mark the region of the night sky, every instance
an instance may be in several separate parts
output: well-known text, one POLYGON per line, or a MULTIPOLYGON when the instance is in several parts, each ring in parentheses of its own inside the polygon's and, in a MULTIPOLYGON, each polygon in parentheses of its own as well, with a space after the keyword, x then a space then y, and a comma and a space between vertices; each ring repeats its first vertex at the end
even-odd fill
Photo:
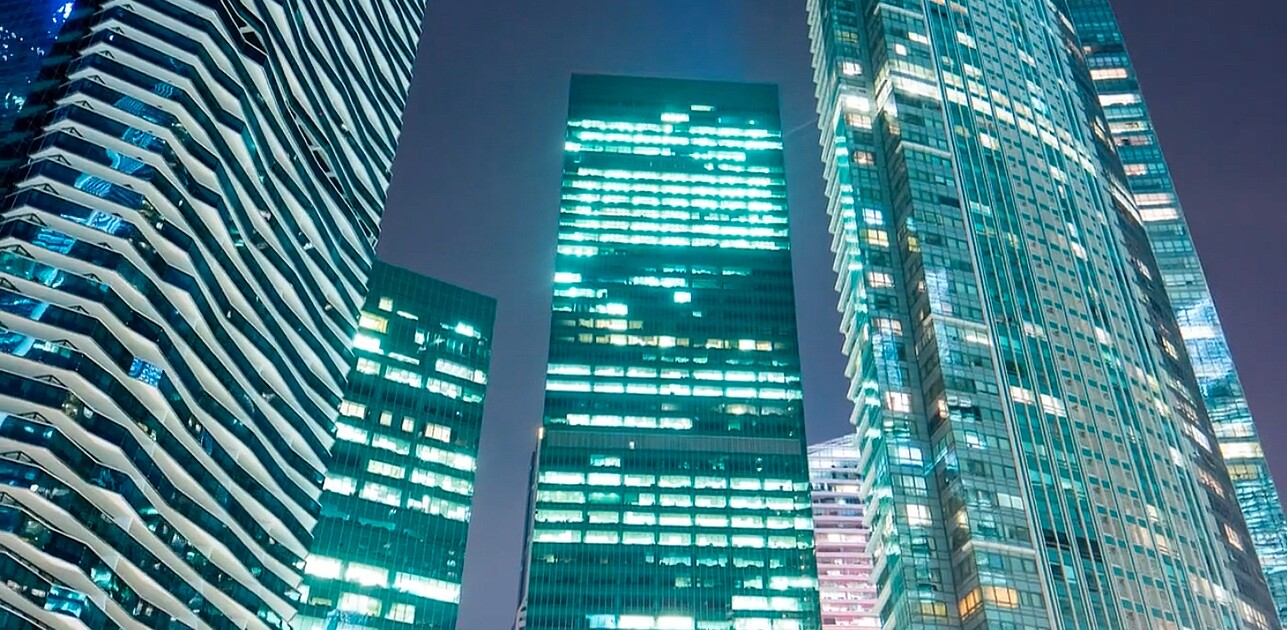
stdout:
MULTIPOLYGON (((804 0, 428 0, 429 10, 378 251, 385 260, 498 298, 498 315, 459 627, 463 630, 503 630, 512 622, 517 590, 529 458, 541 419, 568 79, 575 72, 778 83, 786 145, 797 300, 809 441, 832 438, 847 430, 849 417, 823 194, 804 0)), ((1178 187, 1205 269, 1280 487, 1287 486, 1287 425, 1276 411, 1287 406, 1287 389, 1277 380, 1287 346, 1287 327, 1280 324, 1287 301, 1287 221, 1281 201, 1287 197, 1287 130, 1279 97, 1287 92, 1281 29, 1287 10, 1282 0, 1120 0, 1119 16, 1178 187)))

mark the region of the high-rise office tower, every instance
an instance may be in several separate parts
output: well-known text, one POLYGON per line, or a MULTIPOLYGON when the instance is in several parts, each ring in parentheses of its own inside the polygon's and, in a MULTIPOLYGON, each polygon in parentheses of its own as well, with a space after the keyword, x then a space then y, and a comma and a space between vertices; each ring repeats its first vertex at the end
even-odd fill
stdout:
POLYGON ((380 262, 374 267, 354 346, 354 362, 340 410, 332 463, 325 479, 321 516, 307 562, 298 629, 331 628, 344 623, 366 628, 455 630, 480 434, 495 309, 495 300, 380 262))
POLYGON ((1155 260, 1107 127, 1066 2, 951 0, 896 4, 877 0, 810 0, 809 7, 821 128, 845 337, 880 610, 884 628, 1277 628, 1276 616, 1155 260))
POLYGON ((296 613, 295 591, 317 517, 328 453, 397 140, 424 3, 396 0, 344 3, 173 2, 169 0, 42 2, 0 3, 5 52, 21 59, 1 63, 7 102, 22 104, 5 128, 0 210, 0 566, 0 625, 54 627, 80 622, 89 627, 281 627, 296 613), (33 12, 45 26, 22 30, 33 12))
POLYGON ((1287 617, 1287 521, 1217 314, 1138 82, 1109 3, 1105 0, 1073 0, 1069 6, 1116 151, 1124 167, 1124 174, 1152 248, 1189 357, 1191 361, 1226 464, 1280 618, 1287 617))
POLYGON ((809 458, 822 630, 843 630, 857 628, 879 628, 881 616, 877 613, 871 559, 867 552, 867 527, 864 519, 861 500, 860 452, 856 436, 850 434, 809 447, 809 458))
POLYGON ((563 174, 544 423, 540 441, 525 595, 527 629, 815 630, 818 613, 781 139, 776 90, 773 86, 577 75, 572 80, 563 174))

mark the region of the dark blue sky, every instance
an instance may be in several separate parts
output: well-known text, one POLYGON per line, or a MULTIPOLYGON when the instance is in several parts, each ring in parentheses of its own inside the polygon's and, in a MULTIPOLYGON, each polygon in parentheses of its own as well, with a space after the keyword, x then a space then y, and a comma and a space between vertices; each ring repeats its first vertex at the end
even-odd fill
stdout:
MULTIPOLYGON (((429 0, 428 16, 379 249, 387 261, 497 297, 499 311, 459 629, 502 630, 512 621, 517 588, 528 460, 541 418, 567 87, 572 71, 779 83, 786 144, 806 407, 811 441, 834 437, 846 430, 848 415, 816 129, 804 0, 429 0)), ((1280 27, 1287 13, 1281 0, 1120 0, 1118 11, 1245 385, 1281 487, 1287 484, 1287 390, 1278 380, 1287 346, 1287 327, 1280 323, 1287 303, 1287 218, 1282 202, 1287 196, 1287 128, 1278 98, 1287 92, 1280 27)))

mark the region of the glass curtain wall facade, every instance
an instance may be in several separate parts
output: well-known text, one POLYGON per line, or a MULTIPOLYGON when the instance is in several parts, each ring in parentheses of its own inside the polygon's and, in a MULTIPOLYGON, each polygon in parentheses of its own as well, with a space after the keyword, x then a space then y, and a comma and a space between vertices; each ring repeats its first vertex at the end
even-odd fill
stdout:
POLYGON ((780 127, 776 90, 773 86, 577 75, 572 82, 565 152, 544 422, 539 449, 525 593, 527 630, 651 629, 686 630, 816 630, 818 610, 780 127))
POLYGON ((68 0, 0 0, 0 142, 24 104, 35 80, 63 25, 71 15, 75 3, 68 0))
POLYGON ((1065 2, 952 0, 894 3, 875 0, 811 0, 808 5, 845 347, 848 354, 875 579, 884 628, 1277 628, 1277 621, 1225 468, 1136 206, 1128 191, 1065 2))
POLYGON ((872 573, 872 563, 867 551, 867 528, 862 509, 861 496, 860 452, 855 435, 848 435, 810 446, 809 455, 822 630, 841 630, 855 628, 880 628, 880 617, 876 609, 876 594, 872 573))
POLYGON ((332 464, 326 477, 321 516, 305 568, 304 605, 295 628, 417 628, 455 630, 474 484, 495 308, 493 299, 380 262, 373 270, 366 304, 360 314, 349 381, 340 409, 332 464))
POLYGON ((0 534, 0 624, 56 628, 79 621, 89 627, 283 627, 295 614, 301 571, 315 522, 337 414, 407 93, 424 6, 412 1, 290 3, 142 0, 127 3, 79 0, 73 3, 4 2, 0 22, 9 45, 2 71, 7 111, 0 217, 0 534))
POLYGON ((1115 149, 1123 164, 1125 178, 1154 254, 1189 357, 1191 361, 1225 461, 1280 618, 1287 616, 1287 521, 1199 261, 1134 70, 1109 3, 1104 0, 1074 0, 1069 2, 1070 16, 1078 32, 1115 149))

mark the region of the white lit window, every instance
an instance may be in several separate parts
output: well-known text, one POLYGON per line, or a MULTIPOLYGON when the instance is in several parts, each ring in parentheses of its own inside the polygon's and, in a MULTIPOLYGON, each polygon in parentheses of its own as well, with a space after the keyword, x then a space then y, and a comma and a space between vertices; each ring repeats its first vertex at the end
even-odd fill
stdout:
POLYGON ((387 585, 388 575, 388 571, 383 568, 352 562, 350 562, 347 567, 344 573, 344 579, 351 583, 366 586, 378 586, 382 587, 387 585))
POLYGON ((345 400, 341 402, 339 409, 341 415, 358 418, 363 418, 365 414, 366 409, 365 405, 345 400))
POLYGON ((532 538, 534 542, 543 543, 580 543, 582 538, 581 532, 574 530, 538 530, 533 533, 532 538))
POLYGON ((892 411, 906 413, 911 412, 911 399, 909 394, 904 392, 886 392, 886 407, 892 411))
POLYGON ((337 607, 341 610, 352 612, 364 615, 379 616, 381 609, 381 603, 378 599, 368 596, 346 592, 341 595, 337 607))
POLYGON ((384 377, 388 380, 405 384, 418 388, 422 386, 423 382, 423 378, 420 374, 407 370, 387 366, 384 377))
POLYGON ((431 446, 419 445, 416 450, 418 458, 424 461, 442 464, 459 470, 473 472, 476 468, 476 462, 472 456, 451 452, 431 446))
POLYGON ((354 338, 354 348, 378 354, 382 353, 381 348, 381 343, 378 338, 364 334, 357 334, 354 338))
POLYGON ((337 439, 354 442, 363 443, 367 441, 369 435, 368 431, 343 423, 336 422, 336 435, 337 439))
POLYGON ((328 475, 324 482, 324 490, 335 493, 350 496, 356 492, 357 482, 354 478, 337 475, 328 475))
POLYGON ((910 504, 906 506, 909 526, 926 526, 930 525, 932 521, 929 509, 927 506, 916 504, 910 504))
POLYGON ((305 573, 326 579, 334 579, 339 577, 341 572, 341 562, 335 559, 319 556, 309 556, 306 560, 304 571, 305 573))
POLYGON ((360 496, 364 499, 395 506, 399 505, 401 501, 401 490, 382 484, 371 482, 367 482, 363 488, 360 496))

